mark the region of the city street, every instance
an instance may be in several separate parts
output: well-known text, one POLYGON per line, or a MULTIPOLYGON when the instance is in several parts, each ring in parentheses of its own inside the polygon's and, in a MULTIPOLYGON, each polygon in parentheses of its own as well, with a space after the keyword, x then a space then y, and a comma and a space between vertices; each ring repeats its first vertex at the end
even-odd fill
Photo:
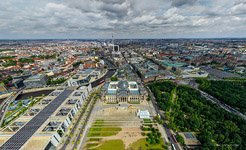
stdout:
MULTIPOLYGON (((176 150, 182 150, 181 146, 177 143, 175 142, 172 136, 172 134, 171 130, 167 127, 166 123, 164 123, 163 126, 165 130, 168 137, 169 142, 175 146, 176 150)), ((153 94, 150 89, 146 86, 146 88, 149 94, 151 100, 153 104, 155 109, 160 116, 162 120, 165 120, 165 118, 164 114, 160 112, 159 108, 158 108, 156 100, 153 94)))
POLYGON ((201 95, 207 99, 208 100, 222 108, 227 111, 234 114, 239 116, 243 118, 245 121, 246 119, 246 115, 243 114, 230 106, 220 101, 214 97, 205 92, 200 90, 200 89, 197 88, 196 90, 198 90, 201 94, 201 95))
POLYGON ((63 150, 76 149, 74 148, 79 147, 81 140, 82 137, 84 133, 85 126, 86 126, 91 113, 93 107, 96 100, 95 98, 96 94, 94 92, 91 96, 91 98, 89 98, 87 104, 84 106, 83 106, 81 114, 77 117, 75 121, 76 121, 75 125, 72 128, 69 134, 73 136, 68 136, 65 141, 63 146, 59 149, 63 150))
POLYGON ((4 117, 10 103, 16 99, 19 95, 20 94, 22 93, 22 89, 18 90, 18 91, 13 93, 12 95, 11 93, 11 96, 4 100, 5 101, 1 104, 0 113, 0 125, 2 125, 4 117))

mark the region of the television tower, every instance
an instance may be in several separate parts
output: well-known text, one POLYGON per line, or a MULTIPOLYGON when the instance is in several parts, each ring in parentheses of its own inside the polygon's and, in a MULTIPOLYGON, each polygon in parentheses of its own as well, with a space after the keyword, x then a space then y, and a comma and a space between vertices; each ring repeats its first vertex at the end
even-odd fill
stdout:
POLYGON ((112 33, 112 43, 114 46, 114 37, 112 33))

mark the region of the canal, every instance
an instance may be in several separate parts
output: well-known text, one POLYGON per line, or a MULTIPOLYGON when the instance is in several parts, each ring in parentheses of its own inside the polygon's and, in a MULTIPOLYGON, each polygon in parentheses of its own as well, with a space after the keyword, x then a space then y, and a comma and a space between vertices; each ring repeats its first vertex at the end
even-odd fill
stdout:
POLYGON ((43 95, 46 96, 52 92, 53 91, 55 90, 41 90, 43 91, 38 91, 29 93, 21 94, 16 98, 16 100, 20 100, 27 99, 31 97, 38 97, 43 95))

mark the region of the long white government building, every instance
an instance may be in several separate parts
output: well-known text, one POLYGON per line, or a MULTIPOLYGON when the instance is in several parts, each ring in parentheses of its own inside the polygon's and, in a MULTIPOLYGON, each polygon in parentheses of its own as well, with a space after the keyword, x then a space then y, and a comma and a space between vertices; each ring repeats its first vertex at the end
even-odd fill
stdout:
POLYGON ((79 88, 58 88, 32 107, 28 109, 28 111, 15 120, 0 131, 0 149, 11 149, 15 150, 19 149, 32 150, 50 150, 57 149, 63 138, 66 139, 65 133, 68 133, 68 130, 78 112, 84 108, 85 102, 91 93, 92 89, 91 85, 83 86, 79 88))

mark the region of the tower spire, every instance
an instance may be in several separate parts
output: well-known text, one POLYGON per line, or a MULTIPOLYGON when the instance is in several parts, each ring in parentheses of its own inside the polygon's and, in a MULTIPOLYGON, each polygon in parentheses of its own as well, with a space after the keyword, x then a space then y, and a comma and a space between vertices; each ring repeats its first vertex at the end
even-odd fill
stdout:
POLYGON ((114 46, 114 37, 112 32, 112 43, 114 46))

